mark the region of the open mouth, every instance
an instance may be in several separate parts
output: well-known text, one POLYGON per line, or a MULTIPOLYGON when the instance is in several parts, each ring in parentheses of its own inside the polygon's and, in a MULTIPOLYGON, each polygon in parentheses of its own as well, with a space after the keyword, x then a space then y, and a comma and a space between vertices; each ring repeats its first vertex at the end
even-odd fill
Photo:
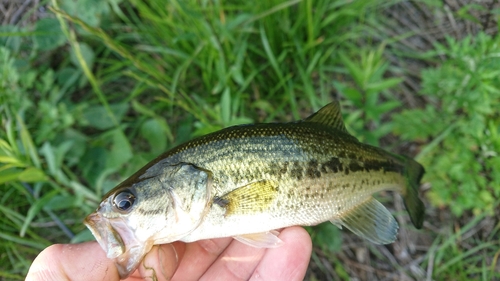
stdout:
POLYGON ((117 257, 123 254, 126 250, 125 244, 124 244, 120 234, 116 232, 107 219, 102 217, 97 213, 92 213, 84 219, 84 224, 88 227, 94 236, 101 247, 106 253, 108 258, 112 259, 117 257))
POLYGON ((113 259, 118 270, 121 279, 123 279, 129 276, 137 267, 145 255, 152 248, 152 243, 140 242, 135 236, 133 230, 129 228, 124 220, 120 218, 114 219, 109 219, 102 216, 98 213, 93 213, 85 218, 84 223, 92 233, 103 250, 106 252, 107 258, 113 259))

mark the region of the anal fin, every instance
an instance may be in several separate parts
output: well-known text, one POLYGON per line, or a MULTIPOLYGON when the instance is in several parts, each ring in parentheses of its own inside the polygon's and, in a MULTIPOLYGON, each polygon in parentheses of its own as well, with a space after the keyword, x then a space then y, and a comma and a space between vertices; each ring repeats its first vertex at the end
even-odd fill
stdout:
POLYGON ((372 197, 352 209, 348 211, 339 218, 334 220, 335 224, 341 224, 357 235, 368 240, 373 243, 378 244, 388 244, 395 241, 398 229, 398 224, 390 212, 378 201, 372 197))
POLYGON ((336 218, 334 219, 332 219, 329 221, 340 229, 342 229, 342 221, 340 219, 336 218))
POLYGON ((280 247, 284 243, 281 239, 277 237, 280 232, 273 230, 268 232, 248 234, 236 236, 233 237, 234 239, 247 245, 258 248, 275 248, 280 247))

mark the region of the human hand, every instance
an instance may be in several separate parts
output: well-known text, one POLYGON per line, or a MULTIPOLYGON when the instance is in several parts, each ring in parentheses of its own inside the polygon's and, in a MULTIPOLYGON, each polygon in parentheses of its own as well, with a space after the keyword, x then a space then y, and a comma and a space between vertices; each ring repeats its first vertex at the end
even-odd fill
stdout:
MULTIPOLYGON (((303 228, 295 226, 284 229, 278 237, 285 243, 281 247, 269 249, 254 248, 243 244, 231 238, 226 238, 203 240, 191 243, 175 242, 171 244, 157 245, 146 255, 140 266, 127 280, 141 280, 145 279, 158 280, 259 280, 303 280, 308 264, 312 249, 311 239, 308 234, 303 228)), ((53 245, 42 251, 32 264, 27 276, 26 281, 55 280, 119 280, 119 275, 113 261, 107 257, 96 241, 79 244, 53 245)))

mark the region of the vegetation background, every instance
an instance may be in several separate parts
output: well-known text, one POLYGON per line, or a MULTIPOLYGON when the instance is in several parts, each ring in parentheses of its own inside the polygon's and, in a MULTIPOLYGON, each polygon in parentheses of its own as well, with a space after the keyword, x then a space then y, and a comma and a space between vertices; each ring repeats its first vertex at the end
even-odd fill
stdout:
POLYGON ((0 213, 0 280, 23 280, 32 260, 45 247, 53 243, 79 242, 93 239, 81 220, 95 209, 103 194, 160 153, 194 137, 236 124, 256 122, 290 121, 305 117, 333 99, 341 100, 348 130, 362 141, 414 157, 427 167, 421 191, 427 207, 427 217, 422 230, 412 228, 399 196, 388 192, 379 196, 390 207, 401 226, 398 239, 394 244, 383 246, 372 245, 327 223, 309 229, 315 245, 306 280, 500 280, 500 113, 500 40, 498 34, 499 1, 383 1, 314 0, 225 1, 99 0, 1 1, 0 6, 0 213))

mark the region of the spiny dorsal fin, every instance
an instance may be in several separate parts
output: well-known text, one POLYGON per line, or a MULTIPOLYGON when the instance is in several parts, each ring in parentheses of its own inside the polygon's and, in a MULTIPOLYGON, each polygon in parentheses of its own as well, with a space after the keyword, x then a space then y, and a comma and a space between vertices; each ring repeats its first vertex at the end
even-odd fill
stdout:
POLYGON ((340 105, 338 101, 334 101, 325 106, 304 120, 304 122, 312 122, 321 124, 335 129, 343 132, 348 133, 345 127, 341 114, 340 105))

